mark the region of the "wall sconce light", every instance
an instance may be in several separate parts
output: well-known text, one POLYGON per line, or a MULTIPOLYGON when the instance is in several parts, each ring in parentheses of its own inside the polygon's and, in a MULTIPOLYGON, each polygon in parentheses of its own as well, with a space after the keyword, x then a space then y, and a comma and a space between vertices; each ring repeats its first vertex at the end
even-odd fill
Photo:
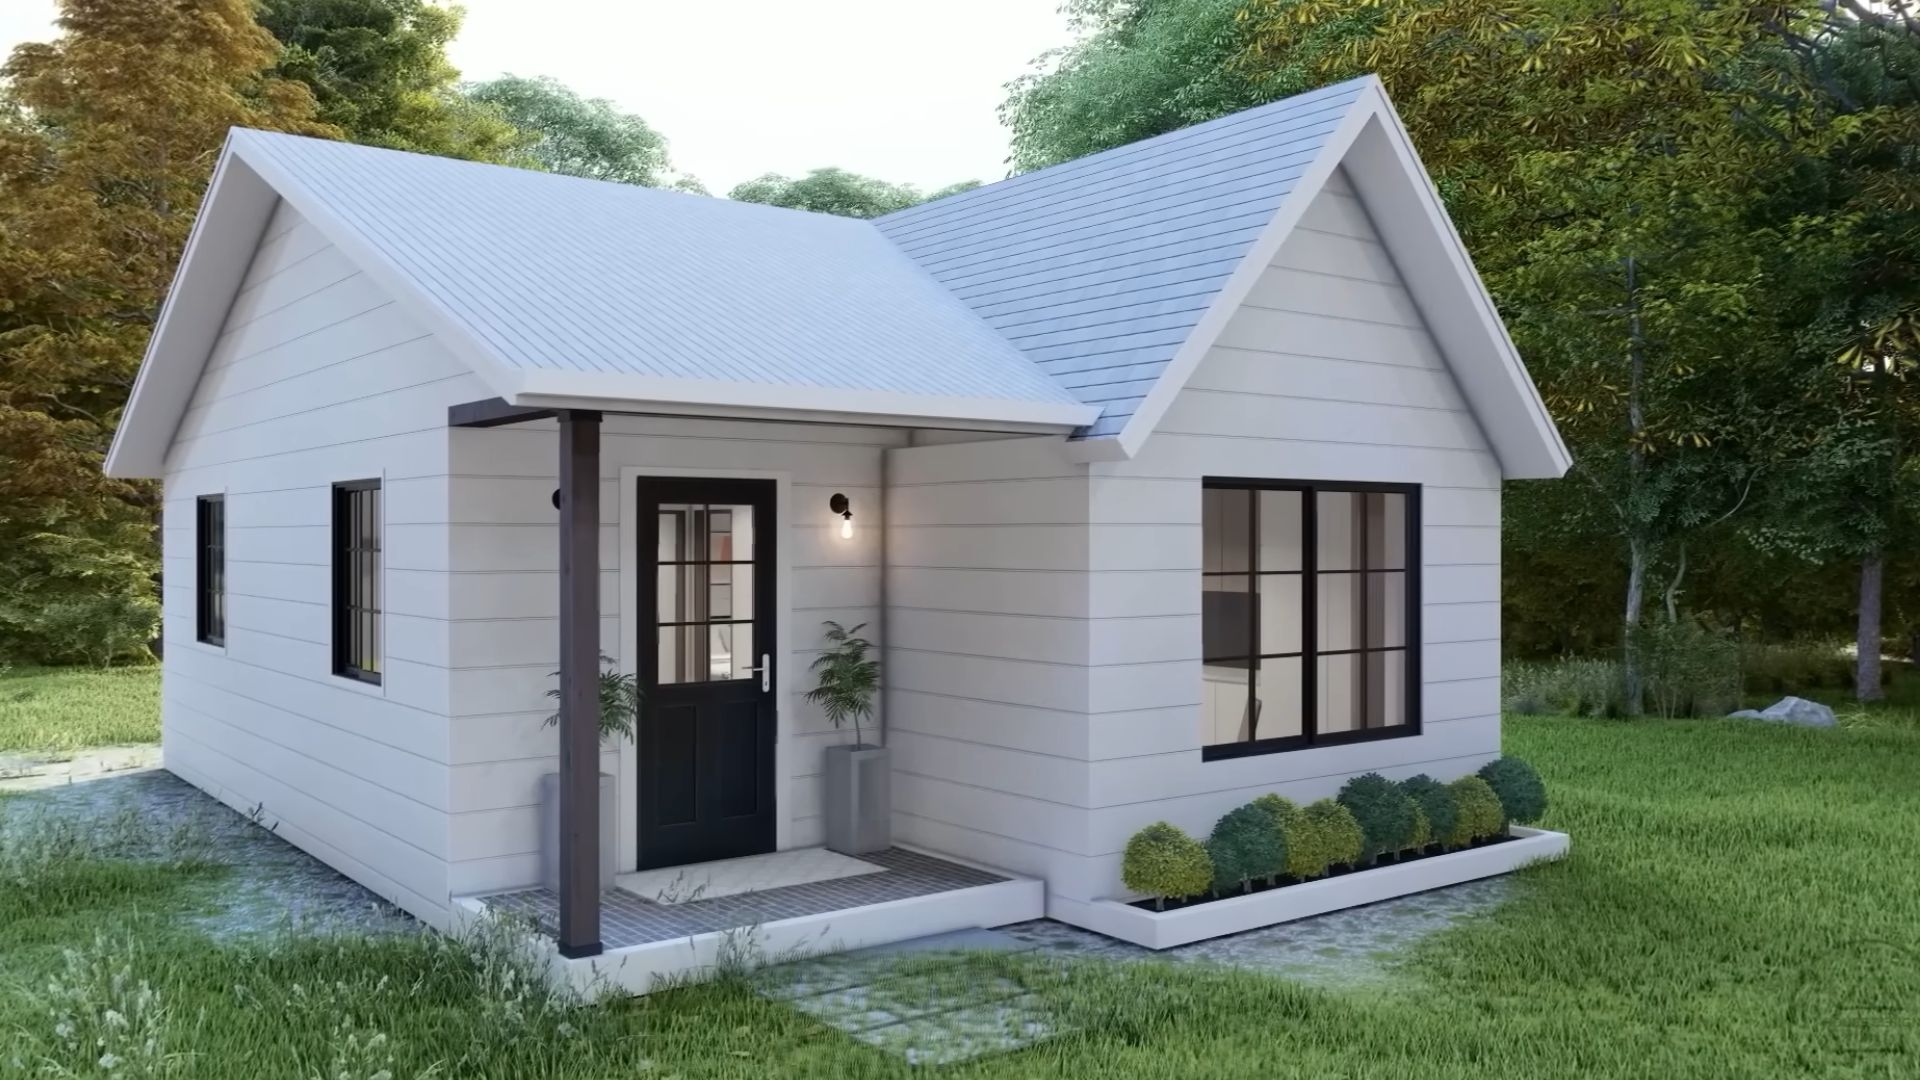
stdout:
POLYGON ((850 507, 850 501, 847 496, 841 493, 836 493, 831 496, 829 504, 831 512, 838 515, 842 518, 839 530, 839 534, 842 539, 851 539, 853 535, 853 517, 850 507))

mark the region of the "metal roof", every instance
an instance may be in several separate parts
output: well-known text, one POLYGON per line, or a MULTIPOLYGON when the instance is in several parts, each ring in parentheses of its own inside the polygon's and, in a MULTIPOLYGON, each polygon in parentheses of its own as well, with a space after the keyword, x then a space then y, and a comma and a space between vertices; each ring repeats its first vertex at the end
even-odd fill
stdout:
POLYGON ((541 372, 575 372, 709 382, 1076 405, 1077 401, 864 221, 295 136, 236 130, 231 148, 308 216, 321 215, 350 230, 435 306, 466 328, 502 367, 531 377, 521 387, 539 388, 541 372))
POLYGON ((1087 436, 1118 435, 1308 169, 1371 80, 1359 78, 880 217, 875 224, 891 241, 1063 386, 1104 411, 1087 436))

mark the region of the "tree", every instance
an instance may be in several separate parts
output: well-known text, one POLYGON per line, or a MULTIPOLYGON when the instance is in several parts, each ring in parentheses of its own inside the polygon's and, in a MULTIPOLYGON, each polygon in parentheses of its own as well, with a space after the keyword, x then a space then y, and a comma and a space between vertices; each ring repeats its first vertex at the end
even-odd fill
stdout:
POLYGON ((419 0, 263 0, 259 20, 284 46, 273 74, 305 83, 317 98, 319 119, 338 127, 359 143, 475 160, 502 161, 513 153, 523 136, 496 111, 457 92, 458 73, 445 56, 462 23, 463 10, 419 0))
POLYGON ((1248 68, 1293 65, 1307 58, 1327 81, 1373 69, 1387 82, 1515 338, 1575 451, 1575 481, 1596 498, 1569 506, 1569 530, 1610 535, 1624 564, 1621 620, 1624 696, 1635 712, 1641 699, 1636 638, 1655 572, 1669 568, 1669 596, 1678 594, 1692 535, 1746 508, 1757 470, 1813 433, 1771 406, 1796 383, 1794 328, 1768 307, 1767 261, 1785 225, 1766 216, 1769 180, 1832 150, 1844 133, 1803 124, 1790 106, 1795 89, 1769 7, 1632 1, 1592 6, 1483 0, 1374 0, 1362 5, 1368 29, 1353 35, 1355 5, 1324 0, 1256 0, 1248 68), (1336 48, 1326 34, 1335 28, 1347 35, 1336 48))
POLYGON ((1235 62, 1251 45, 1248 23, 1238 17, 1246 0, 1071 0, 1066 7, 1081 38, 1076 44, 1038 57, 1035 71, 1012 82, 999 114, 1011 133, 1013 164, 1022 171, 1040 168, 1200 122, 1313 88, 1321 78, 1310 64, 1268 65, 1254 71, 1235 62))
POLYGON ((46 611, 72 612, 74 598, 102 600, 95 609, 129 619, 151 608, 156 504, 152 486, 107 479, 100 466, 211 169, 231 125, 332 135, 314 119, 314 101, 304 86, 268 75, 279 50, 244 0, 62 0, 57 41, 19 46, 0 72, 5 81, 0 128, 0 506, 0 577, 9 583, 0 605, 0 654, 47 659, 34 629, 46 611))
POLYGON ((528 78, 509 75, 467 87, 468 98, 491 108, 524 134, 520 151, 524 164, 561 174, 647 186, 663 186, 671 181, 667 141, 639 116, 621 111, 611 102, 600 98, 586 99, 551 77, 528 78))
POLYGON ((837 168, 828 167, 813 170, 803 177, 793 178, 771 173, 739 184, 727 194, 734 200, 857 218, 874 218, 920 203, 926 199, 910 185, 899 185, 837 168))

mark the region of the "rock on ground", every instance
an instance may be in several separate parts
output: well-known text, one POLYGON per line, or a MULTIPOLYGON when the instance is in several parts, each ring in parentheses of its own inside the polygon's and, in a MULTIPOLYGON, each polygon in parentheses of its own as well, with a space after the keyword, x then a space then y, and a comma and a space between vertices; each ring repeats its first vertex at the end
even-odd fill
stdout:
POLYGON ((1787 696, 1765 710, 1740 710, 1729 714, 1730 718, 1758 719, 1767 721, 1811 727, 1830 728, 1838 725, 1834 711, 1827 706, 1795 696, 1787 696))

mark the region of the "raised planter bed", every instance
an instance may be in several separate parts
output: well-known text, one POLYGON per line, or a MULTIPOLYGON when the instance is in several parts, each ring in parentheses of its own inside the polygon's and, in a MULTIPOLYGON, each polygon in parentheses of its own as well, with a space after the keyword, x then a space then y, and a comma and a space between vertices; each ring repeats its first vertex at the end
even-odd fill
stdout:
POLYGON ((1186 904, 1159 912, 1126 900, 1099 900, 1088 903, 1054 903, 1055 917, 1147 948, 1164 949, 1502 874, 1531 863, 1561 858, 1571 847, 1567 834, 1515 826, 1502 842, 1365 869, 1249 894, 1186 904))

